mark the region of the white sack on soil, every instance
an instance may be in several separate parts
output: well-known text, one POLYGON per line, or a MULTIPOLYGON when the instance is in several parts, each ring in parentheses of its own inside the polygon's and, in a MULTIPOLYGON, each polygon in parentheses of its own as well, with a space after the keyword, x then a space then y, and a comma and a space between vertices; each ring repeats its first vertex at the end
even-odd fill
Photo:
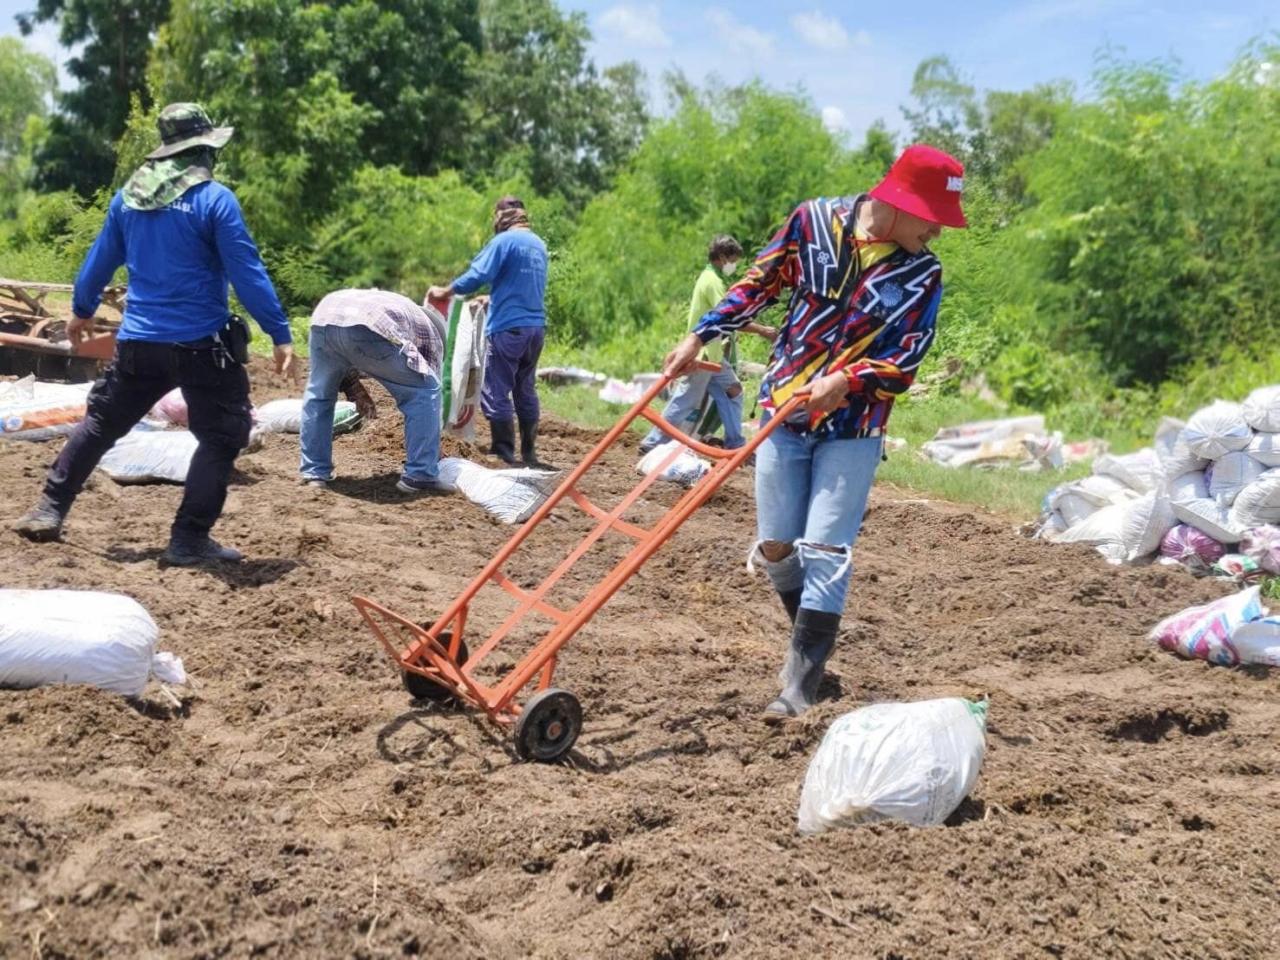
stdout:
POLYGON ((1093 465, 1094 475, 1110 477, 1139 493, 1153 492, 1159 485, 1164 476, 1162 465, 1154 448, 1148 447, 1126 455, 1116 455, 1106 454, 1096 458, 1093 465))
POLYGON ((1265 466, 1244 451, 1234 451, 1224 455, 1214 463, 1209 483, 1209 496, 1227 506, 1232 505, 1241 491, 1265 472, 1265 466))
POLYGON ((1248 454, 1267 467, 1280 467, 1280 433, 1257 432, 1247 449, 1248 454))
POLYGON ((1190 607, 1162 621, 1149 633, 1149 638, 1163 648, 1189 658, 1203 659, 1219 665, 1234 665, 1245 661, 1233 644, 1233 636, 1239 627, 1264 616, 1257 586, 1199 606, 1190 607))
POLYGON ((438 478, 441 483, 461 492, 471 501, 506 523, 519 523, 525 521, 543 504, 558 485, 559 473, 555 471, 541 471, 523 468, 494 470, 461 458, 445 458, 440 461, 438 478))
POLYGON ((1122 506, 1120 541, 1125 550, 1124 561, 1133 562, 1157 552, 1162 539, 1177 523, 1170 501, 1163 495, 1151 493, 1122 506))
POLYGON ((139 696, 151 674, 166 683, 186 683, 182 661, 171 654, 154 652, 159 630, 146 610, 134 599, 117 594, 66 590, 0 590, 0 686, 21 688, 60 683, 86 683, 125 696, 139 696))
POLYGON ((1161 419, 1155 434, 1154 447, 1162 467, 1165 478, 1171 478, 1195 471, 1203 470, 1208 461, 1192 452, 1188 444, 1184 421, 1173 418, 1166 417, 1161 419))
POLYGON ((199 441, 187 430, 166 431, 135 428, 114 444, 102 458, 98 466, 119 484, 135 484, 160 482, 185 483, 192 458, 199 441))
POLYGON ((1242 413, 1246 422, 1255 430, 1270 433, 1280 433, 1280 385, 1272 385, 1258 388, 1251 392, 1242 405, 1242 413))
POLYGON ((669 440, 645 454, 637 464, 636 471, 645 477, 661 469, 661 479, 690 488, 710 470, 710 464, 690 451, 688 447, 673 440, 669 440), (670 462, 664 467, 663 465, 670 457, 670 462))
POLYGON ((1270 524, 1280 524, 1280 470, 1273 470, 1266 473, 1247 486, 1238 494, 1231 508, 1230 517, 1232 524, 1242 528, 1256 527, 1270 524))
POLYGON ((1186 424, 1185 437, 1189 448, 1194 455, 1215 460, 1232 451, 1245 449, 1252 440, 1252 430, 1244 418, 1240 404, 1219 400, 1196 412, 1186 424))
MULTIPOLYGON (((271 401, 254 410, 255 428, 264 433, 287 433, 298 434, 301 430, 304 401, 302 398, 284 398, 271 401)), ((352 401, 336 401, 334 413, 334 432, 339 433, 354 429, 360 421, 356 406, 352 401)))
POLYGON ((1083 520, 1071 526, 1064 532, 1053 538, 1054 543, 1081 543, 1093 546, 1108 560, 1123 561, 1128 552, 1122 542, 1122 533, 1125 517, 1125 506, 1120 503, 1102 508, 1083 520))
POLYGON ((1204 471, 1198 470, 1183 474, 1168 481, 1167 493, 1172 502, 1176 502, 1195 499, 1206 499, 1209 495, 1208 485, 1204 471))
POLYGON ((1137 497, 1137 493, 1113 477, 1093 475, 1055 488, 1046 498, 1044 506, 1047 511, 1056 512, 1064 522, 1065 527, 1070 527, 1092 515, 1101 507, 1124 502, 1137 497))
POLYGON ((86 399, 92 384, 66 384, 37 381, 33 374, 16 381, 0 383, 0 440, 40 441, 71 433, 86 415, 86 399))
POLYGON ((814 834, 836 827, 846 827, 893 819, 919 826, 940 826, 972 790, 984 759, 987 704, 949 698, 911 703, 881 703, 859 708, 834 720, 808 767, 799 807, 798 826, 801 833, 814 834))
POLYGON ((1231 519, 1228 509, 1211 498, 1180 501, 1172 503, 1172 510, 1176 519, 1205 533, 1213 539, 1225 544, 1239 543, 1244 533, 1244 529, 1236 525, 1231 519))

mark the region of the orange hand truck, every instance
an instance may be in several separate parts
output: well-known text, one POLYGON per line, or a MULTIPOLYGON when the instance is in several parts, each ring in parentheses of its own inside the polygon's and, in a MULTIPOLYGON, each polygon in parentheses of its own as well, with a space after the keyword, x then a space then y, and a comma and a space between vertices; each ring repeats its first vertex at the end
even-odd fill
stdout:
MULTIPOLYGON (((363 596, 353 597, 353 604, 402 673, 403 683, 412 696, 446 705, 465 704, 482 711, 496 724, 514 727, 515 748, 521 759, 549 762, 561 758, 572 748, 582 728, 582 708, 573 693, 550 686, 560 652, 569 640, 726 480, 804 399, 794 396, 742 447, 731 451, 704 444, 676 429, 649 406, 671 379, 660 377, 571 472, 430 627, 424 627, 363 596), (652 528, 644 529, 621 517, 682 453, 677 445, 609 511, 588 500, 577 488, 578 482, 639 416, 645 418, 688 447, 713 460, 713 465, 652 528), (570 501, 599 522, 535 588, 523 589, 503 573, 502 567, 557 506, 570 501), (585 553, 610 530, 634 538, 635 544, 572 609, 558 609, 545 600, 547 593, 585 553), (530 612, 551 620, 552 626, 514 666, 491 685, 479 680, 478 668, 530 612), (490 583, 501 588, 517 600, 516 609, 471 653, 464 636, 468 611, 474 597, 490 583), (520 706, 515 698, 537 677, 537 691, 520 706)), ((716 371, 720 365, 698 361, 692 369, 716 371)))

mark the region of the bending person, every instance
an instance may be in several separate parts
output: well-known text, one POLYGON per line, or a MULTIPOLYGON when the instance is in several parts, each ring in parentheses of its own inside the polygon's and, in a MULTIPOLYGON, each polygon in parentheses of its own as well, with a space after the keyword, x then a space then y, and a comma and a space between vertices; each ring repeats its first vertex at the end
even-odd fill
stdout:
POLYGON ((328 294, 318 304, 312 316, 310 334, 310 371, 304 399, 301 434, 301 482, 323 488, 334 476, 332 453, 334 410, 339 389, 351 383, 353 371, 377 380, 393 397, 404 418, 405 461, 396 488, 410 494, 434 494, 451 492, 438 481, 440 448, 442 333, 422 308, 401 294, 373 289, 345 289, 328 294))
POLYGON ((741 327, 789 290, 789 306, 760 389, 765 421, 793 396, 805 397, 806 409, 774 430, 758 449, 755 482, 758 540, 751 557, 760 559, 793 625, 789 651, 780 675, 782 693, 764 709, 767 722, 798 716, 814 704, 826 662, 834 649, 852 570, 852 552, 882 449, 883 436, 895 397, 908 388, 933 339, 942 286, 940 262, 926 245, 946 227, 966 226, 960 202, 964 171, 957 160, 931 146, 909 147, 870 194, 837 199, 816 199, 799 205, 757 258, 749 272, 667 357, 664 371, 673 376, 687 369, 706 343, 741 327))

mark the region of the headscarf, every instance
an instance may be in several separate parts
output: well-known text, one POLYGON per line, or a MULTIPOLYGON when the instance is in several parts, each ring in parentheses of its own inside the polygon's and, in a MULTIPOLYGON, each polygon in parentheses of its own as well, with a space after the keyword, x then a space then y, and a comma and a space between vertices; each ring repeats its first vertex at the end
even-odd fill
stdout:
POLYGON ((506 196, 497 201, 494 212, 493 223, 493 230, 496 235, 518 226, 528 228, 529 224, 528 215, 521 200, 514 196, 506 196))
POLYGON ((131 176, 124 186, 122 192, 124 205, 132 209, 145 211, 161 209, 179 198, 192 186, 212 180, 217 151, 210 146, 199 146, 170 157, 145 161, 131 176))

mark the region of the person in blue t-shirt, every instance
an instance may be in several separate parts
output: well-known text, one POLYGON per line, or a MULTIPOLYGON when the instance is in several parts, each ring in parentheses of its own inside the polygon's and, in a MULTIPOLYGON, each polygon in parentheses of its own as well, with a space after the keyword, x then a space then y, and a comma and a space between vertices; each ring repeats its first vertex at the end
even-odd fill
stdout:
POLYGON ((157 122, 162 142, 112 199, 104 225, 77 276, 68 333, 74 344, 89 330, 105 285, 122 264, 128 271, 127 301, 113 361, 88 396, 86 417, 71 435, 48 474, 40 501, 13 528, 22 535, 37 542, 58 539, 70 508, 99 459, 169 391, 179 386, 188 407, 190 430, 198 440, 164 558, 170 564, 188 566, 211 561, 239 561, 242 554, 215 542, 208 534, 223 510, 230 473, 239 451, 248 443, 251 425, 247 355, 248 328, 228 308, 228 282, 274 344, 275 370, 291 376, 294 362, 288 321, 231 191, 212 179, 216 153, 233 135, 230 127, 215 128, 199 104, 182 103, 166 106, 157 122))
POLYGON ((466 271, 446 287, 431 287, 427 296, 432 299, 471 294, 488 284, 491 294, 486 328, 488 351, 480 406, 491 427, 490 453, 509 464, 548 469, 536 456, 536 441, 540 411, 536 388, 536 367, 543 347, 545 330, 544 299, 548 261, 545 243, 531 230, 523 201, 510 195, 496 202, 493 222, 494 236, 476 256, 466 271), (521 459, 516 459, 514 417, 518 419, 521 439, 521 459))

